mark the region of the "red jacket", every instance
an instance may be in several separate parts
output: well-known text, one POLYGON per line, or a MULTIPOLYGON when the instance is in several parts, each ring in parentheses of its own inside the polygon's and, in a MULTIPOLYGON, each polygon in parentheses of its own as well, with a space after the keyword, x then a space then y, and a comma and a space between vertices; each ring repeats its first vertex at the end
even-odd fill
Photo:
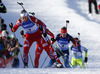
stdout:
POLYGON ((47 34, 51 36, 51 38, 54 38, 54 34, 48 29, 45 30, 47 30, 47 34))
MULTIPOLYGON (((94 0, 88 0, 88 1, 94 1, 94 0)), ((96 1, 96 0, 95 0, 96 1)))
MULTIPOLYGON (((31 16, 30 18, 33 23, 36 23, 40 26, 45 26, 46 27, 46 25, 44 25, 44 23, 40 20, 35 17, 31 16)), ((12 32, 16 32, 16 31, 19 27, 20 26, 22 25, 22 21, 23 20, 19 19, 13 28, 14 29, 11 29, 12 32)))

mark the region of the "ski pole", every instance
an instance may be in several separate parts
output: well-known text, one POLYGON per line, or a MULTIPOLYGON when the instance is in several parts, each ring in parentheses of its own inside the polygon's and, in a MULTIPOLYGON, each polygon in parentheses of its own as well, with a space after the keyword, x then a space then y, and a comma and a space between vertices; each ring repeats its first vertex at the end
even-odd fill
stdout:
POLYGON ((24 10, 26 9, 23 7, 23 3, 21 2, 22 3, 17 2, 23 9, 24 10))
POLYGON ((31 61, 33 68, 34 68, 33 62, 32 59, 30 52, 29 53, 29 54, 31 61))
MULTIPOLYGON (((66 20, 66 29, 67 29, 69 21, 70 20, 66 20)), ((72 66, 71 62, 68 60, 71 65, 72 66)), ((66 35, 68 32, 67 30, 66 35)), ((59 49, 61 50, 60 47, 59 49)), ((61 52, 64 54, 62 51, 61 52)), ((56 44, 56 46, 57 46, 57 45, 56 44)))
MULTIPOLYGON (((80 40, 80 33, 78 33, 78 40, 80 40)), ((76 61, 75 65, 77 66, 77 58, 76 61)), ((77 49, 80 50, 78 46, 77 45, 77 49)), ((76 57, 77 55, 77 50, 76 52, 76 57)))
POLYGON ((70 20, 66 20, 66 29, 67 29, 69 21, 70 20))
MULTIPOLYGON (((57 46, 57 44, 55 44, 57 48, 60 50, 60 52, 66 57, 60 48, 57 46)), ((71 62, 66 58, 67 60, 70 64, 69 66, 71 67, 72 65, 71 62), (71 66, 70 66, 71 65, 71 66)), ((63 57, 64 61, 66 60, 63 57)))
POLYGON ((80 41, 80 33, 78 33, 78 38, 80 41))
POLYGON ((42 68, 44 64, 48 57, 48 54, 43 62, 43 64, 41 65, 41 69, 42 68))
MULTIPOLYGON (((42 68, 44 64, 48 57, 48 54, 43 62, 43 64, 41 65, 41 69, 42 68)), ((49 39, 49 38, 45 38, 47 42, 49 39)))

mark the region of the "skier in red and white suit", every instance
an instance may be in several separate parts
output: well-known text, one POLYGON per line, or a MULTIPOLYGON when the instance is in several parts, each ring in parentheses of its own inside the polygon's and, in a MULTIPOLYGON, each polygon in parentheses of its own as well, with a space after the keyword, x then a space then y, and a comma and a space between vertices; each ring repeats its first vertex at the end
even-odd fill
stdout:
MULTIPOLYGON (((34 60, 35 64, 35 67, 38 68, 39 64, 39 59, 41 54, 43 50, 42 46, 41 48, 38 42, 36 46, 35 57, 35 62, 34 60)), ((50 44, 49 48, 51 49, 47 50, 48 52, 53 51, 56 58, 57 62, 61 64, 60 60, 58 59, 54 50, 50 44)), ((47 34, 50 35, 52 41, 53 38, 54 40, 54 34, 48 29, 46 29, 47 34)))
POLYGON ((49 50, 50 43, 48 41, 46 42, 42 36, 42 34, 43 34, 45 38, 46 36, 46 25, 41 21, 35 17, 31 16, 28 15, 26 11, 27 10, 22 10, 21 13, 21 17, 17 22, 13 28, 13 24, 10 23, 9 25, 11 29, 12 32, 15 32, 18 28, 18 27, 22 26, 26 33, 26 35, 24 43, 24 48, 23 57, 24 67, 28 67, 28 53, 31 46, 34 41, 38 42, 41 48, 42 46, 43 50, 44 48, 45 50, 49 56, 52 60, 55 66, 57 67, 59 67, 57 66, 61 67, 61 63, 60 66, 59 65, 59 63, 57 63, 55 57, 53 53, 53 50, 51 54, 48 50, 49 50), (42 28, 43 29, 43 33, 40 31, 42 30, 38 28, 42 28))

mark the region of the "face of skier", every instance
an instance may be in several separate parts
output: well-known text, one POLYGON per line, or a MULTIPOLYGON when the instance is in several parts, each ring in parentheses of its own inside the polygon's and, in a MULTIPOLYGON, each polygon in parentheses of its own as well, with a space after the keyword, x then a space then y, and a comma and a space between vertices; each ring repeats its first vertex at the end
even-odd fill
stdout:
POLYGON ((26 11, 24 10, 22 10, 20 15, 23 22, 27 22, 28 20, 28 15, 26 11))
POLYGON ((28 16, 26 16, 22 17, 24 16, 21 17, 22 21, 27 22, 28 20, 28 16))
POLYGON ((65 33, 61 33, 62 38, 65 38, 67 34, 65 33))
POLYGON ((76 41, 76 46, 79 46, 80 44, 80 40, 78 40, 78 38, 73 39, 76 41))

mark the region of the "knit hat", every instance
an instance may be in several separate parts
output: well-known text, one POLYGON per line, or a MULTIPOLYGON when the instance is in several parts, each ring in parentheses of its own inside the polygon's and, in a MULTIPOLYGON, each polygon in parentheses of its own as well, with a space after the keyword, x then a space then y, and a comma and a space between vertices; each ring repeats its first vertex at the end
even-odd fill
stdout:
POLYGON ((66 27, 62 27, 64 28, 61 28, 61 33, 67 33, 67 31, 66 27))
POLYGON ((5 37, 3 36, 7 37, 7 34, 5 30, 2 31, 2 36, 5 37))

